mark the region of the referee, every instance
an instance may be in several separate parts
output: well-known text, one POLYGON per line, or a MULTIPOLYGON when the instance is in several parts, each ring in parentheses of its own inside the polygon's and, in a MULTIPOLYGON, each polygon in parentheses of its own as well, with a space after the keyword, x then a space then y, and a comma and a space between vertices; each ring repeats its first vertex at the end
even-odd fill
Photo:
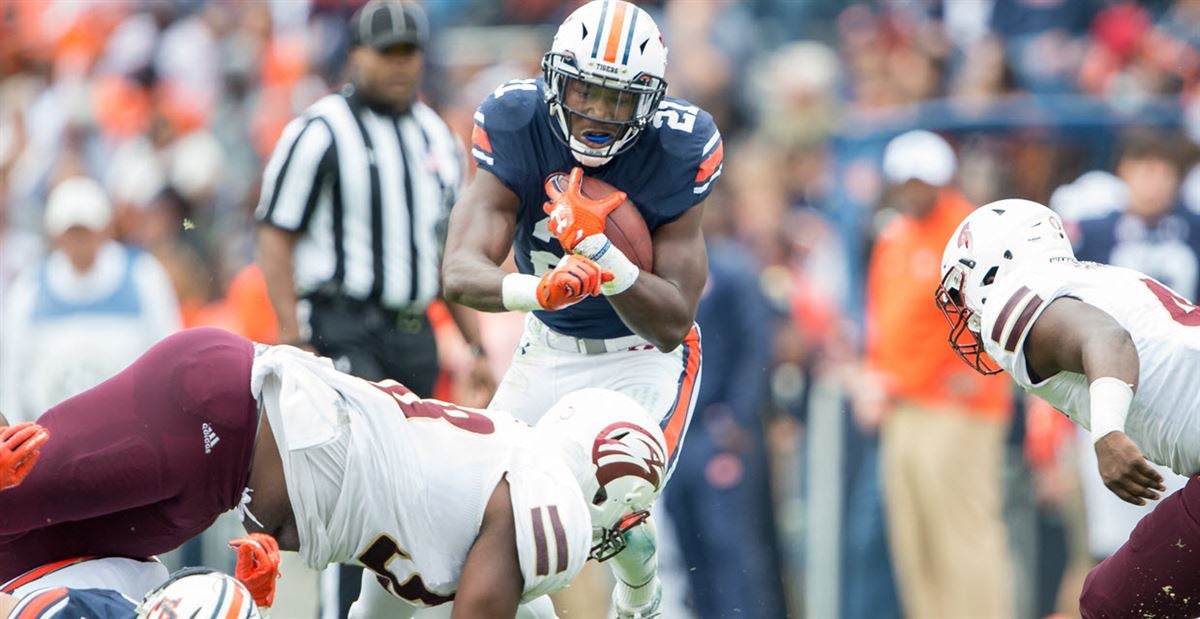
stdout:
MULTIPOLYGON (((436 343, 424 310, 440 293, 439 268, 446 219, 462 183, 465 159, 460 144, 437 113, 416 99, 428 29, 426 17, 416 4, 376 0, 367 4, 351 20, 350 82, 339 92, 320 99, 286 127, 265 169, 261 199, 257 209, 259 258, 279 321, 281 343, 308 346, 336 361, 340 369, 370 380, 396 379, 426 398, 430 396, 438 371, 436 343)), ((482 354, 475 316, 455 307, 454 316, 477 357, 482 354)))
MULTIPOLYGON (((424 398, 431 395, 439 370, 437 348, 425 308, 440 295, 440 262, 447 218, 464 178, 465 156, 458 141, 438 114, 416 99, 429 27, 425 14, 416 4, 391 0, 371 0, 350 19, 349 83, 337 93, 322 97, 286 127, 264 171, 262 193, 257 209, 259 259, 279 324, 281 342, 309 348, 334 360, 337 368, 369 380, 396 379, 424 398)), ((478 323, 470 310, 450 304, 455 320, 476 357, 471 375, 472 388, 492 394, 496 383, 480 347, 478 323)), ((339 614, 343 616, 357 593, 357 580, 348 583, 344 572, 339 614)))

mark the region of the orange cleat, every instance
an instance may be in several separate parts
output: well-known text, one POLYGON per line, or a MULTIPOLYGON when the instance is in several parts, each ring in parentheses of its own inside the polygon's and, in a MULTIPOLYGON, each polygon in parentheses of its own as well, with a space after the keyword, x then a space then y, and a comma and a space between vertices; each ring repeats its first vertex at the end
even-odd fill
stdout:
POLYGON ((27 422, 11 426, 0 428, 0 491, 18 486, 32 470, 40 455, 40 447, 49 439, 50 435, 47 429, 33 422, 27 422))
POLYGON ((246 536, 230 541, 228 545, 238 553, 235 570, 235 577, 247 587, 259 607, 270 607, 273 603, 276 587, 276 580, 279 576, 280 553, 277 541, 272 536, 262 533, 251 533, 246 536))

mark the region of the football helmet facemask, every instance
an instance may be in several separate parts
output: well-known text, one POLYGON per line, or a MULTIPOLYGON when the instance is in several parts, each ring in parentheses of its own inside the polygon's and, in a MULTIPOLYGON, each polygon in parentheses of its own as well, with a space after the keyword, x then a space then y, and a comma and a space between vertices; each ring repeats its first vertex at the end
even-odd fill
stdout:
POLYGON ((941 281, 936 291, 936 302, 951 327, 949 342, 960 358, 983 375, 994 374, 1001 371, 992 358, 986 354, 980 333, 983 307, 997 281, 1018 270, 1032 264, 1074 259, 1074 253, 1059 216, 1044 205, 1024 199, 1007 199, 993 202, 977 209, 962 221, 948 241, 941 262, 941 281))
POLYGON ((557 30, 551 49, 542 59, 546 98, 551 115, 557 122, 556 137, 568 146, 577 160, 585 166, 598 167, 633 146, 641 132, 652 119, 666 92, 667 49, 657 26, 648 13, 625 0, 593 0, 573 12, 557 30))

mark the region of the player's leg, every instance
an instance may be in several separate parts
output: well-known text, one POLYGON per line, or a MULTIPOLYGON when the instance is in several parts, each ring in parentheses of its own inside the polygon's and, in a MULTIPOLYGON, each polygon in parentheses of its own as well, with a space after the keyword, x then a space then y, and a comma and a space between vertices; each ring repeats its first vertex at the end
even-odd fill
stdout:
POLYGON ((934 412, 931 420, 941 430, 928 433, 938 442, 925 452, 929 463, 927 480, 934 480, 939 471, 941 483, 929 486, 924 498, 928 504, 939 506, 931 522, 938 534, 934 546, 925 550, 937 556, 938 583, 944 616, 962 616, 1007 618, 1015 615, 1012 563, 1006 527, 1003 518, 1003 478, 1004 444, 1008 426, 1002 421, 978 417, 961 412, 934 412), (960 466, 964 462, 970 462, 972 466, 960 466))
POLYGON ((923 436, 922 417, 908 406, 901 405, 895 407, 884 420, 880 432, 880 457, 881 479, 884 495, 888 545, 900 600, 906 617, 934 617, 935 607, 927 594, 930 587, 925 584, 933 570, 927 550, 937 533, 929 530, 925 509, 936 508, 936 502, 931 506, 927 505, 923 493, 930 486, 938 488, 938 483, 923 479, 924 471, 917 459, 927 437, 923 436))
POLYGON ((520 605, 515 619, 558 619, 549 596, 543 596, 520 605))
MULTIPOLYGON (((628 395, 643 404, 649 412, 660 420, 668 450, 668 481, 673 472, 693 413, 701 379, 702 359, 699 327, 694 327, 682 345, 670 353, 663 354, 655 349, 603 354, 604 369, 594 367, 591 375, 597 382, 593 385, 609 388, 628 395)), ((626 548, 611 560, 613 572, 618 582, 613 594, 619 617, 626 609, 638 609, 643 612, 652 612, 661 602, 661 586, 657 577, 658 566, 657 553, 658 541, 653 520, 649 520, 625 534, 626 548)))
MULTIPOLYGON (((558 619, 549 596, 543 596, 523 604, 518 607, 515 619, 558 619)), ((413 616, 413 619, 450 619, 453 611, 453 602, 429 608, 418 609, 413 616)), ((358 619, 354 615, 350 615, 352 619, 358 619)), ((390 617, 391 615, 378 615, 381 617, 386 616, 390 617)))
POLYGON ((257 424, 257 407, 248 387, 254 346, 243 338, 215 329, 193 329, 165 338, 117 376, 48 410, 38 421, 51 433, 38 462, 20 486, 0 492, 5 509, 0 509, 0 579, 63 556, 47 556, 39 549, 38 539, 46 537, 43 547, 74 556, 93 554, 146 556, 169 550, 206 528, 216 516, 236 505, 247 480, 257 424), (134 531, 115 540, 88 533, 88 522, 109 526, 105 518, 120 513, 126 531, 134 531), (71 539, 50 535, 50 529, 71 524, 71 539), (10 542, 19 535, 21 544, 10 542))
POLYGON ((530 321, 537 320, 531 317, 526 322, 526 329, 517 348, 514 352, 509 366, 487 409, 504 411, 531 425, 536 424, 541 417, 557 400, 564 392, 558 382, 569 374, 560 367, 569 361, 572 356, 577 357, 582 355, 572 355, 547 347, 531 331, 530 321))
POLYGON ((1200 478, 1192 477, 1184 488, 1163 499, 1155 509, 1138 523, 1127 542, 1088 574, 1080 599, 1080 613, 1084 619, 1128 617, 1189 617, 1200 616, 1200 522, 1195 514, 1200 514, 1200 478))
POLYGON ((350 605, 348 615, 349 619, 409 619, 420 609, 391 594, 380 585, 375 575, 369 571, 363 570, 358 598, 350 605))

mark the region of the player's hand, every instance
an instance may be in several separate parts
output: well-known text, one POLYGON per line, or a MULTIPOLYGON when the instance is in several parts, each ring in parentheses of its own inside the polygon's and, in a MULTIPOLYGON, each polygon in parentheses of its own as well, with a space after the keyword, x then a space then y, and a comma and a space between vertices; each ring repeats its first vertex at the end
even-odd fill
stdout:
POLYGON ((279 576, 280 552, 277 542, 272 536, 261 533, 251 533, 246 536, 230 541, 228 545, 237 552, 235 577, 246 586, 259 607, 270 607, 273 603, 276 587, 276 580, 279 576))
POLYGON ((1123 432, 1110 432, 1095 443, 1095 450, 1098 460, 1100 473, 1106 487, 1124 501, 1137 505, 1144 505, 1146 499, 1155 500, 1160 498, 1159 492, 1166 491, 1162 478, 1145 457, 1135 443, 1123 432))
POLYGON ((0 428, 0 491, 19 485, 31 471, 40 456, 40 448, 50 437, 47 429, 33 422, 28 422, 0 428))
POLYGON ((594 200, 583 195, 582 190, 583 171, 581 167, 574 167, 570 174, 565 192, 559 192, 549 180, 545 186, 549 201, 544 204, 544 212, 551 217, 547 227, 566 250, 570 251, 586 237, 604 232, 606 219, 609 213, 626 201, 625 192, 616 192, 605 198, 594 200))
POLYGON ((601 294, 601 284, 612 279, 612 274, 600 268, 595 262, 579 255, 569 254, 551 271, 542 276, 537 288, 537 300, 544 309, 551 311, 557 311, 579 302, 587 297, 601 294))

